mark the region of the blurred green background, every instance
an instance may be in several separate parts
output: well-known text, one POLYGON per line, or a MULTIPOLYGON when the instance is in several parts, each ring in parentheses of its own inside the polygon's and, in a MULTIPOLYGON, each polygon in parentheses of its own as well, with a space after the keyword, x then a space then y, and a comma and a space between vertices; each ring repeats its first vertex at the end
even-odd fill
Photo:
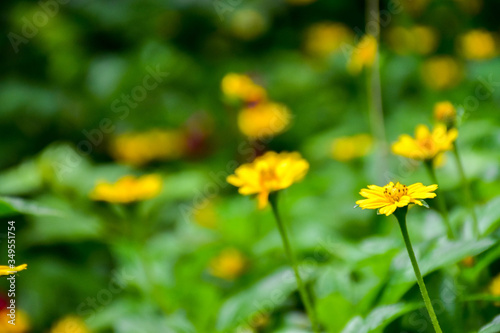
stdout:
MULTIPOLYGON (((300 152, 312 165, 307 177, 282 194, 282 206, 299 259, 306 261, 308 287, 315 292, 321 323, 330 332, 431 332, 417 287, 412 281, 401 238, 394 220, 352 208, 362 187, 398 179, 405 183, 430 182, 422 166, 388 154, 384 159, 388 167, 381 170, 374 148, 354 159, 347 148, 337 156, 332 150, 336 138, 371 132, 365 72, 354 75, 347 70, 350 52, 367 26, 365 1, 139 0, 106 1, 44 0, 38 1, 3 1, 0 5, 2 31, 0 97, 0 215, 4 225, 0 231, 0 264, 7 264, 7 221, 16 220, 16 261, 30 266, 17 276, 17 305, 29 327, 0 327, 7 332, 78 332, 71 325, 93 332, 307 332, 307 321, 295 287, 281 277, 288 266, 270 210, 259 211, 253 198, 240 196, 224 179, 236 166, 267 150, 300 152), (250 140, 238 131, 237 118, 243 103, 224 96, 220 83, 228 73, 246 74, 266 91, 269 99, 288 107, 292 118, 285 131, 263 141, 250 140), (126 206, 93 201, 88 197, 98 180, 115 181, 126 174, 141 175, 152 173, 161 175, 163 190, 158 197, 126 206), (140 162, 126 163, 116 144, 122 134, 155 131, 170 132, 165 142, 146 138, 144 146, 124 145, 124 154, 166 146, 162 158, 138 158, 140 162), (229 275, 217 274, 214 259, 229 252, 229 275), (281 292, 277 302, 266 303, 272 290, 281 292), (71 315, 69 324, 56 327, 57 321, 71 315)), ((455 161, 449 156, 437 172, 455 227, 465 230, 456 244, 446 243, 439 215, 434 210, 416 209, 409 216, 409 227, 432 293, 447 297, 437 313, 446 332, 476 332, 500 312, 490 297, 489 284, 500 271, 499 223, 500 97, 499 20, 500 2, 493 0, 398 0, 381 2, 380 63, 382 95, 387 142, 393 142, 402 133, 412 133, 417 123, 432 125, 434 103, 450 100, 459 112, 459 144, 478 210, 484 238, 475 242, 467 232, 469 224, 455 161), (472 266, 460 262, 472 256, 472 266)), ((8 281, 1 279, 0 299, 7 300, 8 281)))

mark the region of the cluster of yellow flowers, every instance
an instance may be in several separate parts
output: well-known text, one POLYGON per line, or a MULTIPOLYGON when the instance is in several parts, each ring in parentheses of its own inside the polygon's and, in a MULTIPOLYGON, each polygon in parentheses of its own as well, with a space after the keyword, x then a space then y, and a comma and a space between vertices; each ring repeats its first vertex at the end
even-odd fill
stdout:
POLYGON ((341 23, 331 22, 322 22, 314 24, 308 28, 306 32, 304 49, 307 53, 313 56, 324 57, 331 55, 331 54, 340 50, 344 43, 349 43, 353 38, 353 34, 347 26, 341 23))
POLYGON ((162 160, 175 159, 180 157, 186 152, 186 138, 183 132, 178 130, 165 130, 156 129, 145 132, 135 133, 127 133, 116 136, 111 144, 111 154, 116 160, 136 166, 140 166, 156 160, 162 160))
POLYGON ((225 96, 244 102, 246 106, 238 113, 238 128, 244 135, 253 140, 270 137, 274 136, 283 132, 287 129, 291 121, 292 116, 290 110, 283 104, 270 101, 267 98, 267 93, 263 87, 254 83, 249 76, 241 74, 230 73, 225 76, 222 81, 221 88, 225 96))
POLYGON ((110 183, 106 181, 99 181, 89 196, 94 200, 99 201, 104 201, 112 203, 119 203, 124 204, 149 199, 155 197, 161 192, 162 186, 162 180, 159 175, 152 174, 139 177, 128 175, 121 178, 114 183, 110 183))
POLYGON ((438 45, 439 37, 434 29, 426 26, 421 26, 417 25, 410 28, 399 26, 389 29, 387 33, 387 41, 390 48, 395 52, 399 54, 405 54, 414 53, 422 55, 427 55, 435 51, 438 45))

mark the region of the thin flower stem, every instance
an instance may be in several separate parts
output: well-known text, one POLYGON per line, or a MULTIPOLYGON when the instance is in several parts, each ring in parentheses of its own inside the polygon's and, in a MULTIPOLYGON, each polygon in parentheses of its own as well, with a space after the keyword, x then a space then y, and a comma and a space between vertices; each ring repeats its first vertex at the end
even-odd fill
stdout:
POLYGON ((467 206, 469 210, 473 220, 473 231, 476 238, 480 238, 480 232, 479 228, 478 219, 474 208, 474 204, 473 199, 468 181, 466 177, 462 162, 456 145, 455 144, 453 150, 457 165, 460 174, 462 187, 463 191, 465 195, 465 199, 467 203, 467 206))
MULTIPOLYGON (((455 235, 449 219, 448 211, 443 196, 439 195, 442 191, 438 190, 439 192, 436 197, 439 210, 442 216, 446 226, 447 230, 447 235, 449 239, 455 239, 455 235)), ((431 160, 424 163, 431 179, 434 184, 439 184, 437 179, 432 160, 431 160)))
POLYGON ((279 214, 277 202, 278 192, 275 192, 270 195, 269 199, 275 219, 276 220, 286 254, 291 263, 296 279, 299 292, 307 313, 311 322, 312 328, 315 333, 319 333, 319 326, 317 320, 317 316, 314 308, 309 294, 306 289, 302 279, 300 276, 296 259, 292 250, 286 230, 283 222, 279 214))
POLYGON ((378 168, 381 174, 387 170, 387 165, 388 146, 386 140, 384 119, 383 110, 380 73, 379 48, 379 35, 380 28, 379 5, 379 0, 367 0, 366 7, 366 21, 372 23, 376 24, 377 28, 373 36, 377 41, 377 53, 373 65, 368 69, 366 77, 366 83, 368 99, 368 105, 369 115, 372 133, 376 141, 378 168))
POLYGON ((408 254, 410 258, 418 284, 433 326, 436 333, 442 333, 441 329, 426 287, 425 283, 423 279, 415 256, 411 242, 409 236, 406 223, 406 219, 407 207, 402 208, 398 208, 394 215, 395 215, 399 223, 402 234, 404 239, 408 254))

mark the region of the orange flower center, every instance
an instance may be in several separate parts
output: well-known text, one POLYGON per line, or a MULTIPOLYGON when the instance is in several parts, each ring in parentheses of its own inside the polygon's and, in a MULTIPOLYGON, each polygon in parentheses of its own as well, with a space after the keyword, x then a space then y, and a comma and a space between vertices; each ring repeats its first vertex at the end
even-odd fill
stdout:
POLYGON ((403 185, 399 183, 395 184, 397 185, 391 186, 386 186, 384 190, 384 194, 392 203, 400 201, 403 196, 407 196, 408 192, 406 185, 403 185))

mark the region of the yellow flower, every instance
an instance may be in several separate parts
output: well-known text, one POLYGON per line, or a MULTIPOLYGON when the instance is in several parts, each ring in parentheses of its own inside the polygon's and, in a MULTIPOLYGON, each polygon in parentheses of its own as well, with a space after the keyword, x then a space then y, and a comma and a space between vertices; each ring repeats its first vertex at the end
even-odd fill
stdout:
POLYGON ((175 159, 180 157, 186 152, 186 141, 184 133, 177 130, 162 130, 157 129, 146 132, 140 133, 127 133, 116 136, 111 144, 111 154, 116 160, 137 166, 143 165, 155 160, 162 160, 175 159))
POLYGON ((426 125, 418 125, 415 131, 415 139, 406 134, 400 136, 397 142, 393 143, 392 147, 392 151, 394 154, 417 160, 429 161, 434 159, 440 154, 453 148, 453 143, 456 139, 458 135, 458 131, 454 128, 448 131, 444 124, 437 124, 431 133, 426 125))
POLYGON ((483 0, 455 0, 455 1, 464 12, 468 14, 474 15, 480 12, 483 6, 483 0))
POLYGON ((259 11, 252 9, 245 8, 243 9, 237 10, 231 15, 229 27, 233 35, 241 39, 246 40, 251 40, 263 34, 267 30, 269 25, 268 21, 264 15, 259 11))
POLYGON ((11 268, 11 266, 4 265, 0 265, 0 276, 14 274, 18 272, 19 271, 25 270, 27 268, 27 264, 24 264, 14 267, 11 268))
POLYGON ((30 331, 30 324, 29 319, 27 315, 24 311, 16 309, 15 325, 9 323, 12 319, 8 316, 11 310, 6 309, 2 309, 4 310, 0 310, 0 332, 5 333, 26 333, 30 331))
POLYGON ((314 56, 323 57, 327 56, 340 49, 343 43, 348 43, 352 38, 352 33, 345 24, 330 22, 315 23, 307 29, 304 48, 305 47, 306 52, 314 56))
POLYGON ((347 161, 361 157, 367 155, 371 149, 373 141, 371 136, 367 134, 359 134, 349 137, 342 137, 338 138, 333 141, 331 150, 332 156, 335 160, 342 161, 347 161))
POLYGON ((291 119, 291 114, 288 108, 282 104, 271 102, 263 102, 252 107, 248 107, 241 110, 238 116, 238 127, 243 134, 252 139, 256 139, 274 136, 281 133, 287 129, 291 119))
POLYGON ((378 209, 378 213, 388 216, 392 214, 398 208, 404 207, 411 204, 415 204, 428 207, 423 199, 433 198, 437 195, 431 192, 435 191, 438 187, 438 185, 425 186, 421 183, 418 183, 408 186, 398 183, 391 182, 383 187, 381 187, 374 185, 369 185, 367 189, 363 189, 358 193, 367 199, 357 200, 356 204, 363 209, 378 209))
POLYGON ((412 52, 423 55, 432 53, 437 47, 438 37, 434 29, 424 26, 416 26, 409 29, 399 26, 389 29, 387 36, 389 46, 398 54, 407 54, 412 52))
POLYGON ((229 98, 238 99, 242 100, 247 103, 254 103, 265 100, 267 98, 267 94, 264 88, 254 83, 250 77, 246 75, 233 73, 228 73, 223 79, 221 83, 221 88, 223 93, 229 98))
POLYGON ((485 30, 478 29, 470 31, 461 37, 461 50, 465 58, 471 60, 482 60, 489 59, 494 57, 496 52, 495 39, 493 35, 489 32, 485 30))
POLYGON ((376 58, 378 46, 377 40, 373 36, 366 34, 360 41, 353 52, 350 60, 348 64, 348 68, 349 72, 353 74, 357 74, 361 72, 363 68, 367 67, 368 68, 372 66, 376 58))
MULTIPOLYGON (((490 293, 494 296, 496 296, 500 297, 500 274, 498 274, 492 281, 489 288, 490 289, 490 293)), ((496 306, 500 306, 500 302, 496 302, 495 304, 496 306)))
POLYGON ((466 257, 462 260, 462 264, 467 267, 473 267, 475 263, 475 258, 472 256, 468 256, 466 257))
POLYGON ((209 228, 211 229, 216 227, 217 223, 217 216, 213 202, 207 199, 206 199, 194 208, 192 213, 194 222, 199 225, 203 227, 209 228))
POLYGON ((448 124, 449 123, 454 123, 456 119, 456 110, 452 103, 448 101, 443 101, 435 104, 434 109, 434 116, 437 121, 440 122, 448 124))
POLYGON ((286 152, 279 153, 273 152, 268 152, 262 156, 256 158, 252 163, 244 164, 239 167, 235 170, 235 174, 227 177, 227 181, 233 185, 239 187, 239 193, 245 195, 251 195, 256 194, 258 199, 258 205, 261 210, 268 205, 268 198, 270 193, 284 189, 301 180, 306 174, 309 168, 309 163, 301 157, 300 153, 294 152, 290 153, 286 152))
POLYGON ((95 187, 90 195, 91 199, 98 201, 105 201, 113 203, 129 203, 149 199, 157 196, 161 192, 162 182, 160 176, 153 174, 135 178, 137 177, 129 175, 121 178, 113 184, 105 181, 100 181, 95 187))
POLYGON ((233 280, 240 276, 243 273, 246 266, 246 258, 241 252, 233 248, 229 248, 222 251, 218 256, 214 258, 210 261, 209 270, 211 275, 227 280, 233 280))
POLYGON ((52 328, 50 333, 90 333, 90 331, 87 327, 85 323, 81 318, 76 316, 71 315, 62 319, 55 324, 52 328))
POLYGON ((457 61, 451 57, 447 56, 436 56, 427 60, 423 63, 421 72, 423 81, 429 88, 436 90, 442 90, 451 88, 458 84, 462 77, 461 67, 457 61))

